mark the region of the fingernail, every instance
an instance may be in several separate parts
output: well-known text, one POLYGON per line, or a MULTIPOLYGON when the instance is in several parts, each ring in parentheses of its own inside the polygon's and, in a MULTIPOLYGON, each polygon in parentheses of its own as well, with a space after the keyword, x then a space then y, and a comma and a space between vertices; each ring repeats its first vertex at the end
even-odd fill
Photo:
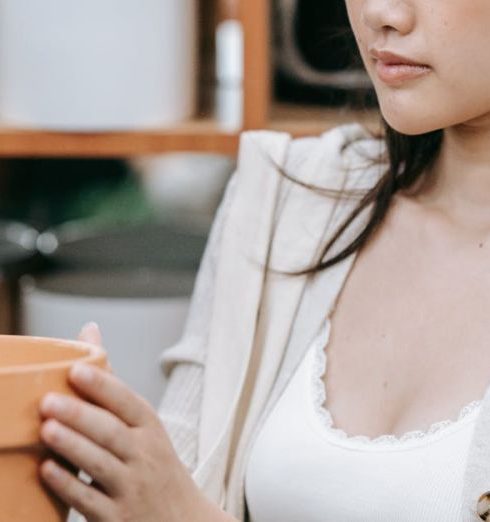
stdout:
POLYGON ((83 331, 90 330, 94 329, 99 330, 99 328, 98 324, 94 321, 89 321, 91 322, 86 323, 82 328, 83 331))
POLYGON ((50 393, 44 397, 41 406, 43 411, 51 411, 59 413, 63 411, 65 404, 66 404, 64 398, 54 394, 50 393))
POLYGON ((42 468, 44 473, 50 477, 51 477, 55 478, 59 476, 59 471, 57 466, 53 461, 49 460, 48 460, 43 463, 43 464, 42 468))
POLYGON ((56 438, 58 438, 61 428, 60 424, 54 419, 49 419, 43 424, 42 429, 42 436, 51 442, 54 442, 56 438))
POLYGON ((80 364, 76 364, 72 367, 71 374, 75 379, 84 382, 89 382, 92 380, 94 373, 92 369, 88 365, 80 364))

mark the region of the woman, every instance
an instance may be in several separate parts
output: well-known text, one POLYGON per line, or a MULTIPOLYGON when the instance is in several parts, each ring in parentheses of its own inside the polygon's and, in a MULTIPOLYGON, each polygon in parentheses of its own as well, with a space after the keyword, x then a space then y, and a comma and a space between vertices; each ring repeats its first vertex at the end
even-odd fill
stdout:
MULTIPOLYGON (((70 400, 57 410, 50 396, 42 403, 43 438, 53 450, 95 478, 90 487, 51 462, 43 464, 41 475, 51 489, 90 520, 187 521, 213 520, 292 521, 486 521, 490 504, 490 352, 486 313, 489 303, 490 191, 489 158, 490 64, 485 54, 490 6, 486 0, 346 0, 351 25, 365 66, 374 83, 386 129, 386 138, 378 140, 357 124, 338 127, 317 138, 294 140, 282 133, 252 132, 242 134, 238 166, 216 217, 198 277, 186 331, 179 343, 161 357, 169 382, 160 409, 161 424, 151 409, 112 376, 96 371, 90 384, 74 371, 72 381, 89 402, 70 400)), ((96 329, 83 333, 97 341, 96 329)))

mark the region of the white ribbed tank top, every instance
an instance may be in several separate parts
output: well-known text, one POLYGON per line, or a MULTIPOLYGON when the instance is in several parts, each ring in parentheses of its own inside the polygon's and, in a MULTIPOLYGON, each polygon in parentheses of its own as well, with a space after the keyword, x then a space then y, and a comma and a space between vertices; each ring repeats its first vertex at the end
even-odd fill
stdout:
POLYGON ((332 426, 332 418, 325 406, 325 387, 322 378, 326 369, 327 358, 324 349, 330 333, 330 321, 327 320, 305 355, 284 391, 262 426, 250 450, 245 479, 245 494, 252 522, 411 522, 431 521, 459 522, 464 470, 468 451, 481 400, 471 402, 461 410, 457 420, 446 420, 432 424, 427 431, 410 431, 401 436, 385 435, 372 439, 363 435, 349 436, 342 430, 332 426))

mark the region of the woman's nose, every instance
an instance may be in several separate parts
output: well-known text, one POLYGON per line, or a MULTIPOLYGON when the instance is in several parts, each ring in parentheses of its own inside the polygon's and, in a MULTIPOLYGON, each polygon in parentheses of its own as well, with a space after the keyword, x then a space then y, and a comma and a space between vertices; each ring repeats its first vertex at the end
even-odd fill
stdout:
POLYGON ((413 29, 415 19, 415 15, 412 1, 404 0, 365 0, 361 14, 361 21, 372 30, 376 32, 386 32, 394 30, 402 34, 410 33, 413 29))

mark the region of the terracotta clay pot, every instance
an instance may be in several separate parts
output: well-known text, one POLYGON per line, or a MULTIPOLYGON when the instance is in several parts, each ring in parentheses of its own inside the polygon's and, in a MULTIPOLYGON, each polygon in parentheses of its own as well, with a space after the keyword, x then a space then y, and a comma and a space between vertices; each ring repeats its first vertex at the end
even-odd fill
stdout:
POLYGON ((66 520, 69 510, 55 499, 49 492, 39 477, 39 464, 48 456, 49 451, 40 441, 41 418, 39 412, 39 405, 42 398, 49 390, 70 395, 76 395, 67 380, 70 367, 77 361, 107 367, 106 354, 101 348, 84 342, 35 337, 0 335, 0 520, 20 522, 60 522, 66 520))

